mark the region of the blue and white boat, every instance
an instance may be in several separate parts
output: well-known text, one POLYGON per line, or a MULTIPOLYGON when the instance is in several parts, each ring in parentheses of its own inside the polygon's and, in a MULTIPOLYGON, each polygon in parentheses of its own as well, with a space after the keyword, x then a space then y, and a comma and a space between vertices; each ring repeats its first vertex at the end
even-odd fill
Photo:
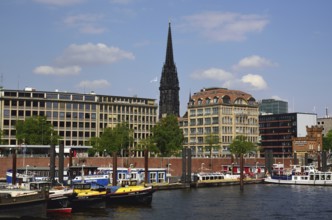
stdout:
MULTIPOLYGON (((130 167, 128 168, 122 167, 118 167, 117 170, 117 180, 119 184, 122 180, 129 180, 127 179, 135 180, 139 184, 145 181, 145 169, 143 168, 134 168, 130 167)), ((147 173, 148 175, 147 182, 148 184, 157 183, 166 183, 167 181, 167 169, 165 168, 149 168, 147 173)), ((110 184, 112 183, 113 169, 112 167, 98 167, 98 171, 97 173, 109 175, 110 179, 110 184)))
POLYGON ((265 178, 264 181, 266 183, 284 184, 297 185, 304 185, 327 186, 332 186, 332 172, 323 172, 319 171, 312 166, 304 166, 294 165, 289 169, 284 169, 284 166, 281 164, 274 164, 273 167, 272 173, 265 178))

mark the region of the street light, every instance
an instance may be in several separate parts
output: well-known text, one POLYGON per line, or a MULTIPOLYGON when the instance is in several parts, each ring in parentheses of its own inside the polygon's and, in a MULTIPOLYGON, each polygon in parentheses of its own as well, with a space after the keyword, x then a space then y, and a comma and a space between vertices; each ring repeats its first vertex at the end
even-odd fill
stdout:
POLYGON ((28 175, 28 173, 27 173, 29 165, 26 165, 26 175, 28 175))
POLYGON ((257 166, 259 162, 257 160, 256 165, 256 180, 257 178, 257 172, 258 174, 257 166))
POLYGON ((169 163, 167 165, 167 176, 168 178, 167 179, 169 184, 169 177, 171 176, 170 173, 170 166, 173 164, 169 163))
POLYGON ((85 164, 82 164, 81 177, 81 182, 84 183, 84 170, 85 164))

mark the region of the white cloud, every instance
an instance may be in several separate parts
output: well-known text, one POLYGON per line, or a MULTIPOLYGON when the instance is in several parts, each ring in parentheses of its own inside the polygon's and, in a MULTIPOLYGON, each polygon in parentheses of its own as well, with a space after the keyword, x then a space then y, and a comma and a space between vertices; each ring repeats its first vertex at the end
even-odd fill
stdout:
POLYGON ((192 78, 197 79, 209 79, 221 81, 228 80, 232 78, 232 74, 224 70, 216 68, 212 68, 199 72, 195 72, 197 73, 192 74, 192 78))
POLYGON ((63 22, 67 27, 74 28, 78 29, 81 33, 95 34, 99 34, 104 33, 107 29, 103 27, 99 26, 101 25, 98 23, 102 21, 104 16, 99 14, 77 14, 79 15, 74 15, 66 17, 63 21, 63 22))
POLYGON ((251 55, 253 56, 246 57, 240 60, 237 64, 233 66, 234 69, 251 68, 257 68, 270 67, 277 66, 277 64, 263 57, 262 57, 255 55, 251 55))
POLYGON ((85 0, 32 0, 35 2, 49 5, 60 6, 65 6, 77 4, 81 3, 85 0))
POLYGON ((49 66, 38 66, 32 71, 36 74, 45 75, 55 75, 60 76, 73 75, 77 75, 80 73, 81 69, 79 66, 70 66, 61 68, 49 66))
POLYGON ((227 88, 234 89, 255 90, 263 90, 267 88, 268 87, 266 82, 265 81, 262 76, 254 74, 248 74, 241 77, 237 77, 234 73, 228 72, 222 69, 215 68, 212 68, 198 72, 193 73, 191 76, 194 79, 199 80, 203 80, 205 79, 210 80, 217 81, 221 82, 221 86, 227 88))
POLYGON ((248 84, 253 88, 251 89, 258 90, 262 90, 267 88, 267 84, 263 78, 262 76, 253 74, 248 74, 244 76, 241 79, 242 82, 248 84))
POLYGON ((77 86, 77 87, 82 88, 96 89, 99 88, 105 88, 110 86, 110 84, 107 80, 101 79, 99 80, 95 80, 91 81, 85 80, 80 82, 77 86))
POLYGON ((183 17, 183 22, 178 26, 184 30, 201 32, 200 34, 209 39, 216 41, 240 41, 245 40, 248 33, 258 32, 262 31, 269 22, 268 19, 263 16, 252 14, 247 15, 245 14, 231 13, 213 12, 205 12, 198 14, 183 17))
POLYGON ((66 66, 69 65, 77 65, 84 66, 89 65, 110 64, 119 61, 123 59, 128 59, 132 60, 135 59, 134 55, 130 52, 125 51, 120 49, 116 47, 108 47, 107 45, 100 43, 96 44, 88 43, 80 45, 73 44, 66 48, 64 52, 61 56, 56 59, 57 64, 66 66))
POLYGON ((273 99, 283 101, 289 101, 287 99, 283 99, 280 97, 276 95, 270 97, 273 99))

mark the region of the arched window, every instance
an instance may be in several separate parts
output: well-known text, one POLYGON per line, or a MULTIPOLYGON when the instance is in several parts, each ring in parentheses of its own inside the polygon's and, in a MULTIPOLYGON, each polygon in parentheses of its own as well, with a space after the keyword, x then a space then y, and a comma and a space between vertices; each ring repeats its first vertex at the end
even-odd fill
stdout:
POLYGON ((202 105, 202 99, 199 99, 198 101, 198 105, 202 105))
POLYGON ((243 105, 247 105, 247 103, 244 99, 240 98, 239 98, 235 100, 234 104, 243 105))
POLYGON ((226 94, 223 98, 223 103, 226 104, 230 104, 230 97, 227 95, 226 94))
POLYGON ((217 104, 219 99, 218 97, 214 97, 213 102, 215 104, 217 104))
POLYGON ((248 104, 250 105, 254 105, 256 100, 252 97, 248 99, 248 104))
POLYGON ((210 104, 210 100, 211 102, 210 98, 206 98, 205 102, 207 105, 210 104))

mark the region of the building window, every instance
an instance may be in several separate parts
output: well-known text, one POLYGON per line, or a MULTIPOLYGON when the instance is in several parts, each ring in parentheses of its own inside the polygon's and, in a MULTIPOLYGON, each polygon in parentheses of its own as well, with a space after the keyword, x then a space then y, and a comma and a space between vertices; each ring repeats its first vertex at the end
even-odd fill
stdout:
POLYGON ((226 104, 230 104, 230 97, 226 95, 226 96, 223 97, 223 103, 226 104))
POLYGON ((214 109, 213 107, 213 112, 214 116, 216 114, 218 114, 218 108, 216 107, 214 109))
POLYGON ((198 101, 198 105, 202 105, 202 99, 199 99, 198 101))
POLYGON ((213 102, 215 104, 217 104, 219 99, 217 98, 219 97, 214 97, 213 102))

